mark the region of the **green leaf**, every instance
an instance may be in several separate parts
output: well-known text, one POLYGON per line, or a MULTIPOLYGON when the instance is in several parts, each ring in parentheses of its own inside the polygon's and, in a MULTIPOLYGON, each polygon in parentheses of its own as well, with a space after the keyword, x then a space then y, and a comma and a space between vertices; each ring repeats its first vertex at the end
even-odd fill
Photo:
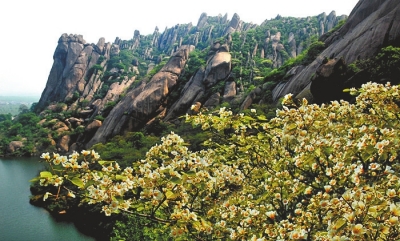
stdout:
POLYGON ((194 171, 189 171, 185 173, 187 176, 194 177, 196 176, 196 172, 194 171))
POLYGON ((50 178, 54 175, 50 172, 46 171, 42 171, 41 173, 40 171, 40 177, 43 178, 50 178))
POLYGON ((244 120, 250 121, 254 121, 255 119, 249 116, 244 116, 244 120))
POLYGON ((108 165, 114 162, 115 161, 99 161, 97 162, 101 165, 108 165))
POLYGON ((175 199, 176 197, 176 196, 172 191, 168 190, 165 194, 168 200, 169 199, 175 199))
POLYGON ((36 182, 40 180, 40 177, 36 177, 30 180, 28 181, 31 182, 36 182))
POLYGON ((182 184, 182 180, 178 177, 173 177, 169 180, 173 183, 176 184, 182 184))
POLYGON ((124 181, 128 178, 126 176, 118 175, 116 175, 116 180, 122 180, 124 181))
POLYGON ((257 119, 263 121, 267 121, 267 118, 263 115, 259 115, 261 116, 257 116, 257 119))
POLYGON ((96 183, 94 180, 88 180, 86 183, 84 188, 86 189, 88 187, 96 183))
POLYGON ((292 123, 287 125, 287 130, 289 130, 289 131, 297 128, 297 124, 296 123, 292 123))
POLYGON ((338 230, 346 224, 347 220, 344 218, 340 218, 337 220, 336 221, 332 228, 334 230, 338 230))
POLYGON ((80 188, 84 188, 84 184, 82 180, 81 179, 77 177, 74 177, 71 179, 70 180, 72 183, 80 188))
POLYGON ((321 149, 319 148, 318 147, 315 151, 316 156, 320 157, 319 156, 321 155, 321 149))
POLYGON ((335 149, 332 147, 325 147, 327 148, 323 148, 324 153, 327 155, 329 155, 333 153, 335 149))
POLYGON ((376 150, 374 146, 370 145, 368 145, 366 149, 367 153, 371 154, 375 153, 376 150))
POLYGON ((192 223, 193 227, 197 230, 199 230, 197 231, 201 230, 202 226, 200 222, 198 221, 196 221, 192 223))

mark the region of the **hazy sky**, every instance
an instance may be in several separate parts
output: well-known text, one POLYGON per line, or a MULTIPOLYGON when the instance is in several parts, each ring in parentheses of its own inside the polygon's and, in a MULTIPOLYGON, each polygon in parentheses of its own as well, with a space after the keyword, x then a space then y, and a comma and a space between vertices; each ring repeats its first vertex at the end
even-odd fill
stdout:
POLYGON ((88 43, 96 43, 100 37, 105 37, 106 42, 113 42, 117 36, 124 40, 131 39, 135 29, 140 30, 141 34, 151 34, 157 25, 162 32, 166 27, 171 27, 179 23, 183 24, 191 22, 196 25, 201 13, 205 12, 210 16, 228 13, 228 20, 237 12, 242 21, 260 24, 266 19, 274 18, 279 14, 283 16, 303 17, 317 15, 323 12, 329 13, 334 9, 338 15, 349 14, 359 0, 246 0, 230 1, 202 0, 194 1, 172 0, 149 0, 145 1, 123 0, 70 0, 66 1, 52 0, 11 0, 2 2, 0 10, 0 28, 1 32, 0 43, 0 95, 33 95, 40 96, 46 84, 53 61, 52 57, 59 38, 63 33, 81 34, 88 43))

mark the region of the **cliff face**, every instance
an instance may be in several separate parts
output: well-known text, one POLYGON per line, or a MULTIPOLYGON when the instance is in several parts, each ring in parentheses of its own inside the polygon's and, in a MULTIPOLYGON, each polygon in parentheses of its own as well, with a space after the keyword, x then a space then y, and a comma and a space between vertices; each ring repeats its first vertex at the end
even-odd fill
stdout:
POLYGON ((311 82, 311 78, 323 62, 325 58, 342 58, 347 65, 359 59, 365 59, 374 56, 381 48, 389 45, 400 46, 400 6, 397 0, 380 0, 376 1, 360 0, 351 13, 346 23, 337 31, 329 35, 324 35, 319 39, 324 41, 327 47, 318 58, 283 85, 278 86, 274 91, 274 100, 276 101, 281 97, 289 93, 301 96, 310 96, 306 93, 310 91, 311 82))
POLYGON ((87 44, 81 35, 71 35, 63 34, 60 38, 53 57, 54 61, 45 89, 42 94, 38 104, 38 108, 42 108, 54 101, 59 102, 64 102, 72 98, 75 91, 86 96, 96 91, 100 84, 96 78, 86 79, 85 78, 89 78, 88 71, 92 66, 96 64, 101 55, 108 59, 111 47, 110 44, 105 44, 104 39, 100 39, 98 45, 91 44, 87 44))
POLYGON ((136 128, 143 126, 149 119, 154 117, 159 114, 164 110, 163 106, 163 102, 171 90, 176 85, 177 80, 183 69, 188 58, 189 53, 194 50, 194 46, 181 46, 177 52, 173 54, 166 65, 156 74, 151 79, 148 83, 142 82, 139 86, 128 92, 124 98, 120 101, 118 105, 113 108, 109 116, 105 119, 104 123, 99 129, 94 136, 88 143, 89 147, 96 143, 106 141, 108 138, 126 131, 130 131, 136 128))
POLYGON ((178 117, 191 112, 191 106, 213 108, 223 103, 242 109, 249 108, 259 94, 264 92, 268 85, 257 86, 257 82, 264 77, 262 71, 280 67, 291 57, 295 57, 310 44, 311 37, 328 31, 347 16, 338 16, 333 12, 327 16, 325 13, 315 17, 301 18, 283 18, 279 16, 274 19, 267 20, 259 26, 251 23, 244 23, 236 13, 230 21, 226 15, 211 17, 204 13, 200 17, 196 26, 190 24, 179 24, 171 28, 167 28, 161 33, 157 27, 152 35, 143 36, 136 29, 131 40, 115 39, 114 43, 107 43, 103 37, 95 44, 87 44, 81 36, 63 34, 60 39, 54 55, 54 61, 46 87, 37 106, 44 116, 49 115, 51 105, 54 110, 61 101, 65 106, 57 118, 67 127, 59 134, 60 138, 56 141, 60 151, 71 151, 84 146, 89 147, 97 143, 106 141, 117 134, 138 130, 156 118, 178 123, 178 117))

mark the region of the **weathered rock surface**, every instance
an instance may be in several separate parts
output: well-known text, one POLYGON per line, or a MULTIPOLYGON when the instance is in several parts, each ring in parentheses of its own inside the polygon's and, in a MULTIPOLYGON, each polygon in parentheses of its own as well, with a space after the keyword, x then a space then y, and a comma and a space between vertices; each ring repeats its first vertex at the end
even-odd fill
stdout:
POLYGON ((287 83, 292 81, 296 76, 304 70, 305 66, 299 65, 301 66, 296 66, 289 70, 286 74, 287 77, 286 78, 287 81, 279 83, 273 90, 272 94, 272 98, 275 102, 277 100, 282 96, 283 96, 282 92, 287 83))
POLYGON ((220 103, 220 93, 218 92, 210 96, 210 98, 204 103, 204 107, 208 108, 210 109, 215 107, 219 105, 220 103))
POLYGON ((237 93, 236 92, 236 83, 232 80, 231 81, 227 81, 225 84, 223 99, 224 102, 229 102, 235 97, 237 93))
POLYGON ((256 99, 259 94, 260 96, 260 94, 262 90, 260 87, 257 87, 257 88, 251 91, 250 93, 243 102, 241 106, 240 107, 241 110, 244 110, 249 108, 251 104, 253 104, 255 99, 256 99))
POLYGON ((63 122, 56 119, 54 119, 55 123, 55 124, 52 128, 52 130, 56 131, 59 134, 63 134, 61 133, 65 132, 69 130, 69 127, 63 122))
POLYGON ((8 146, 7 149, 8 153, 12 153, 16 152, 16 151, 24 146, 23 142, 21 141, 11 141, 8 146))
POLYGON ((322 52, 318 58, 283 86, 280 86, 280 93, 274 97, 275 101, 281 97, 289 93, 296 95, 303 91, 309 91, 311 78, 323 61, 325 57, 332 58, 342 58, 346 64, 350 64, 359 59, 364 59, 374 56, 381 48, 389 45, 400 46, 400 5, 397 0, 382 0, 376 1, 360 0, 351 13, 346 23, 337 31, 328 37, 324 36, 321 39, 329 46, 322 52))
POLYGON ((74 128, 82 124, 83 122, 84 124, 84 120, 83 119, 79 119, 74 117, 72 117, 65 120, 65 121, 69 126, 74 128))
POLYGON ((89 132, 93 132, 95 131, 102 126, 102 122, 98 120, 96 120, 92 121, 89 125, 86 126, 85 131, 89 132))
POLYGON ((205 87, 203 83, 204 75, 204 69, 199 69, 193 77, 186 84, 181 93, 182 95, 180 99, 176 102, 174 104, 170 109, 167 114, 165 118, 166 121, 173 119, 184 113, 188 112, 190 108, 194 103, 199 101, 203 95, 205 91, 205 87))
POLYGON ((58 143, 58 150, 61 152, 65 153, 69 151, 69 143, 71 139, 69 135, 64 135, 66 136, 62 136, 58 143))
POLYGON ((230 53, 226 52, 218 52, 218 53, 214 55, 207 65, 205 72, 205 76, 203 82, 204 83, 206 87, 210 87, 216 84, 217 82, 226 78, 230 72, 231 68, 231 57, 230 53))
POLYGON ((198 21, 197 27, 198 29, 202 29, 204 26, 205 28, 205 26, 207 22, 207 13, 202 13, 198 21))
POLYGON ((103 125, 99 129, 87 145, 89 147, 96 143, 103 142, 112 136, 121 133, 122 130, 127 131, 131 130, 135 127, 141 126, 158 114, 164 109, 163 106, 165 99, 171 90, 176 84, 176 82, 184 67, 190 52, 194 50, 194 46, 185 45, 180 47, 178 51, 171 57, 166 65, 156 74, 152 78, 148 84, 143 83, 139 86, 126 94, 125 98, 120 101, 112 110, 109 115, 104 121, 103 125))
POLYGON ((121 80, 121 83, 117 82, 113 83, 109 88, 106 95, 103 99, 99 99, 92 104, 95 110, 93 114, 91 115, 95 116, 96 115, 103 110, 106 104, 110 102, 117 101, 120 97, 126 90, 126 89, 130 87, 135 80, 135 76, 129 79, 126 76, 122 82, 121 80))
POLYGON ((133 108, 132 103, 135 98, 141 93, 147 83, 143 82, 137 87, 131 91, 127 92, 126 96, 112 109, 108 117, 104 121, 101 126, 93 137, 87 145, 88 148, 97 143, 103 142, 112 137, 118 134, 123 133, 123 131, 129 127, 129 124, 135 121, 134 118, 129 117, 132 112, 133 108))
MULTIPOLYGON (((85 88, 91 88, 91 94, 97 90, 92 88, 94 87, 98 88, 99 84, 94 84, 99 78, 94 78, 97 72, 95 72, 90 76, 86 75, 91 72, 89 70, 97 61, 101 54, 106 58, 109 58, 111 45, 106 43, 103 37, 100 39, 97 45, 82 44, 85 42, 81 35, 71 35, 63 34, 60 38, 53 57, 54 61, 48 79, 45 90, 43 91, 37 106, 40 110, 52 102, 65 102, 73 97, 74 92, 78 92, 81 96, 84 92, 85 88)), ((88 95, 90 91, 86 90, 85 94, 88 95)))
MULTIPOLYGON (((240 44, 251 44, 251 50, 235 54, 234 59, 247 59, 246 68, 251 67, 257 68, 255 57, 272 59, 272 64, 265 62, 272 67, 280 67, 288 57, 295 57, 303 47, 307 47, 306 41, 297 43, 296 38, 305 35, 318 34, 318 27, 314 29, 306 27, 302 30, 291 32, 288 37, 288 46, 277 28, 266 30, 264 43, 253 43, 254 38, 246 32, 258 25, 243 22, 236 13, 229 21, 227 15, 214 17, 210 17, 203 13, 196 26, 190 24, 178 24, 160 33, 156 27, 153 35, 143 36, 136 29, 131 40, 123 40, 117 37, 112 44, 106 42, 104 38, 100 38, 97 44, 87 44, 80 35, 62 35, 54 55, 54 63, 45 89, 37 106, 42 109, 53 102, 66 102, 69 108, 60 110, 60 106, 54 106, 57 110, 73 113, 73 117, 63 121, 66 127, 60 127, 60 133, 73 129, 86 127, 85 132, 69 141, 62 137, 57 140, 57 148, 63 151, 71 151, 80 148, 87 143, 87 148, 98 142, 104 142, 115 135, 139 129, 151 120, 162 118, 173 121, 184 113, 191 113, 190 106, 213 108, 225 101, 239 107, 245 97, 243 80, 236 81, 231 73, 232 67, 230 49, 237 48, 234 44, 230 33, 240 32, 240 44), (179 76, 184 73, 189 54, 198 42, 203 49, 205 44, 214 43, 208 53, 206 65, 196 72, 182 90, 179 96, 168 96, 178 86, 179 76), (131 50, 136 56, 131 62, 132 66, 124 62, 125 69, 109 61, 111 56, 117 56, 124 50, 131 50), (146 76, 141 83, 135 83, 134 74, 149 72, 166 58, 170 59, 149 81, 146 76), (88 123, 102 113, 105 119, 102 124, 92 128, 88 123), (110 111, 110 102, 118 103, 110 111), (223 90, 222 80, 226 86, 223 90), (238 87, 235 83, 242 83, 238 87)), ((242 107, 246 108, 256 100, 260 103, 260 89, 255 89, 242 107)), ((325 14, 323 18, 324 27, 338 19, 332 14, 331 18, 325 14)), ((250 78, 259 77, 256 72, 250 74, 250 78)))
MULTIPOLYGON (((205 91, 219 82, 228 78, 231 70, 231 55, 227 50, 228 46, 219 42, 214 42, 214 43, 210 50, 209 54, 210 58, 205 69, 201 68, 196 73, 189 81, 182 90, 180 99, 172 105, 165 118, 166 121, 173 119, 185 113, 190 113, 190 108, 194 103, 203 101, 205 91)), ((235 91, 227 93, 227 99, 231 99, 236 93, 236 87, 234 87, 235 91)), ((218 95, 218 100, 213 100, 211 105, 209 102, 207 106, 213 106, 218 104, 220 95, 218 95)))

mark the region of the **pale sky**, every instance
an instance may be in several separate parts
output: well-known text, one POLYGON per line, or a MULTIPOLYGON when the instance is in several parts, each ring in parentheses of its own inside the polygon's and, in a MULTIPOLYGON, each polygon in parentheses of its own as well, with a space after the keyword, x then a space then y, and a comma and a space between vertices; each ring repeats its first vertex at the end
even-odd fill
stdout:
POLYGON ((162 32, 167 27, 172 27, 179 23, 184 24, 191 22, 196 25, 201 13, 205 12, 210 16, 227 13, 230 20, 235 12, 240 16, 241 20, 260 24, 266 19, 274 18, 279 14, 283 16, 302 17, 318 15, 323 12, 329 13, 334 9, 338 15, 349 14, 359 0, 254 0, 232 1, 200 0, 196 1, 172 0, 157 0, 139 1, 129 0, 74 0, 62 1, 56 0, 11 0, 2 2, 0 10, 0 29, 1 33, 0 42, 0 96, 9 95, 31 95, 40 96, 45 87, 53 61, 52 57, 59 38, 63 33, 83 35, 87 43, 96 43, 100 37, 104 37, 107 42, 113 42, 117 36, 124 40, 131 39, 136 28, 143 35, 151 34, 157 25, 162 32))

